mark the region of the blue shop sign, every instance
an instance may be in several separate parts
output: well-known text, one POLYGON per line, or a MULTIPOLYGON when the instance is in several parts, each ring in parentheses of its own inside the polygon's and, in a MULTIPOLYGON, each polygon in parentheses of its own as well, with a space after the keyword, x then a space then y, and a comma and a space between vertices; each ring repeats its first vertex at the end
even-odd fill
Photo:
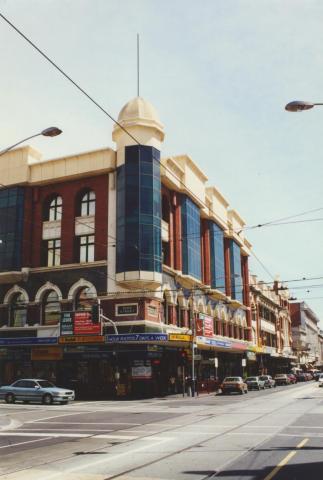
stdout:
POLYGON ((144 342, 151 341, 149 342, 164 341, 168 341, 168 335, 161 333, 162 334, 156 333, 139 333, 137 334, 120 334, 118 335, 114 334, 106 335, 106 343, 117 343, 140 342, 144 342))
POLYGON ((224 348, 229 348, 232 346, 232 342, 222 340, 218 340, 206 337, 197 337, 197 341, 207 345, 224 348))
POLYGON ((18 338, 11 337, 7 337, 9 338, 0 338, 0 345, 48 345, 57 344, 57 337, 16 337, 18 338))

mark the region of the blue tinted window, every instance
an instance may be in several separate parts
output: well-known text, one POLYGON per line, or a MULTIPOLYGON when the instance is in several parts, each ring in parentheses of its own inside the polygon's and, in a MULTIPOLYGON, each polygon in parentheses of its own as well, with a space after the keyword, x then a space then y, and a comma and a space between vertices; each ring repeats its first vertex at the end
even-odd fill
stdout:
POLYGON ((201 256, 200 233, 200 212, 199 207, 194 204, 191 199, 183 195, 182 198, 182 237, 183 273, 194 277, 201 280, 201 256))
POLYGON ((224 248, 224 235, 223 230, 215 223, 209 220, 210 244, 211 273, 211 287, 219 290, 225 293, 225 271, 224 248))
POLYGON ((231 282, 231 294, 232 298, 237 300, 243 303, 243 288, 242 283, 241 260, 241 253, 239 245, 231 239, 230 244, 230 260, 231 282))
POLYGON ((142 146, 130 146, 125 148, 125 164, 118 168, 117 177, 117 272, 144 270, 161 272, 161 196, 160 167, 159 163, 160 157, 160 152, 152 147, 142 146))
POLYGON ((16 187, 12 188, 0 189, 0 271, 4 271, 17 270, 21 269, 21 265, 23 232, 24 206, 24 189, 21 187, 16 187))

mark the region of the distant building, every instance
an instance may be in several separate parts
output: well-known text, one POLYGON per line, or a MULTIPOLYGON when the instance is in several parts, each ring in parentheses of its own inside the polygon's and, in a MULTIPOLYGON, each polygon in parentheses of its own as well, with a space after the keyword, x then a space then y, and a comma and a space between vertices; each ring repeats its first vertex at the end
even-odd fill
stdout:
POLYGON ((252 337, 257 349, 257 365, 258 373, 272 373, 289 371, 294 358, 292 350, 291 323, 288 300, 289 296, 288 289, 277 281, 272 284, 265 283, 257 280, 256 275, 250 275, 250 282, 251 307, 252 317, 252 337))
POLYGON ((320 332, 318 324, 319 324, 319 319, 313 310, 308 306, 306 302, 290 302, 290 308, 292 324, 293 349, 297 357, 297 361, 300 367, 309 368, 315 367, 316 365, 321 364, 321 348, 319 340, 319 336, 320 332))

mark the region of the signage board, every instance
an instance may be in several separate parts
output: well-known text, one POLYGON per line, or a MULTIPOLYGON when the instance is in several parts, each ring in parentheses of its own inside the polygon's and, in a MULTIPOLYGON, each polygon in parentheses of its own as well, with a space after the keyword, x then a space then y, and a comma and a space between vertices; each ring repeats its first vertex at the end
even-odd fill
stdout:
POLYGON ((152 378, 152 367, 150 366, 133 366, 131 370, 131 374, 132 378, 137 380, 141 379, 143 380, 147 380, 152 378))
POLYGON ((219 362, 218 364, 218 359, 216 356, 214 359, 214 364, 215 368, 218 368, 219 362))
POLYGON ((256 353, 252 351, 248 351, 246 352, 247 358, 250 361, 256 361, 256 353))
POLYGON ((179 341, 190 342, 192 340, 192 336, 191 335, 181 334, 169 334, 169 340, 172 341, 179 341))
POLYGON ((96 323, 93 323, 92 318, 92 312, 88 311, 67 311, 61 312, 60 327, 60 336, 62 337, 66 336, 87 335, 100 335, 101 331, 101 326, 100 322, 96 323))
POLYGON ((203 336, 204 332, 203 325, 203 319, 199 317, 199 318, 196 319, 196 325, 195 323, 196 328, 195 332, 197 336, 203 336))
POLYGON ((147 342, 168 341, 168 335, 163 333, 140 333, 136 334, 114 334, 106 335, 106 343, 121 343, 142 342, 147 342))
POLYGON ((208 337, 213 337, 214 333, 214 327, 213 318, 211 317, 205 316, 204 321, 204 335, 208 337))
POLYGON ((214 326, 213 317, 201 313, 200 312, 196 321, 196 335, 199 336, 213 337, 214 333, 214 326))
POLYGON ((60 336, 70 335, 74 335, 73 318, 73 312, 61 312, 60 327, 60 336))
POLYGON ((216 347, 225 348, 231 348, 232 344, 232 342, 223 340, 219 340, 211 338, 205 337, 197 337, 196 339, 197 343, 201 343, 205 345, 208 345, 216 347))
POLYGON ((247 360, 244 358, 243 358, 241 363, 242 365, 242 367, 246 367, 247 363, 247 360))
POLYGON ((53 346, 51 347, 33 347, 31 351, 31 360, 33 361, 54 360, 61 360, 63 357, 63 351, 62 347, 57 346, 53 346))
POLYGON ((57 337, 19 337, 15 338, 10 337, 6 338, 0 338, 0 345, 48 345, 57 344, 57 337))
POLYGON ((101 325, 98 323, 92 323, 92 316, 91 312, 87 312, 75 311, 74 314, 74 335, 100 335, 101 331, 101 325))
POLYGON ((138 315, 138 303, 131 303, 127 304, 116 304, 115 307, 115 315, 118 316, 127 316, 134 315, 134 316, 138 315))
POLYGON ((103 343, 104 341, 104 336, 98 335, 89 335, 87 336, 68 336, 64 337, 64 336, 59 337, 59 343, 62 344, 68 344, 89 343, 103 343))

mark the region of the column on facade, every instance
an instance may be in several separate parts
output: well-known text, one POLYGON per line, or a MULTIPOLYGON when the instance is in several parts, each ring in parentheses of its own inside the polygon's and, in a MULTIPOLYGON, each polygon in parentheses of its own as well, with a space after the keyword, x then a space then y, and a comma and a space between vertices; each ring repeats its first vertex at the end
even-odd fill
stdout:
POLYGON ((252 322, 250 306, 250 299, 249 276, 249 272, 248 259, 249 257, 245 255, 242 255, 241 259, 242 263, 242 268, 243 290, 243 300, 244 304, 247 308, 246 315, 248 331, 247 336, 247 340, 251 341, 252 339, 252 322))
POLYGON ((202 280, 205 285, 211 285, 211 266, 210 243, 210 238, 209 223, 207 219, 203 219, 201 223, 202 231, 201 247, 202 269, 202 280))
POLYGON ((172 200, 174 211, 174 229, 173 227, 174 233, 174 266, 175 270, 182 271, 182 230, 181 209, 180 194, 173 192, 172 200))
POLYGON ((224 250, 225 270, 225 288, 226 294, 227 296, 231 296, 231 278, 230 257, 230 239, 226 237, 224 239, 224 250))

